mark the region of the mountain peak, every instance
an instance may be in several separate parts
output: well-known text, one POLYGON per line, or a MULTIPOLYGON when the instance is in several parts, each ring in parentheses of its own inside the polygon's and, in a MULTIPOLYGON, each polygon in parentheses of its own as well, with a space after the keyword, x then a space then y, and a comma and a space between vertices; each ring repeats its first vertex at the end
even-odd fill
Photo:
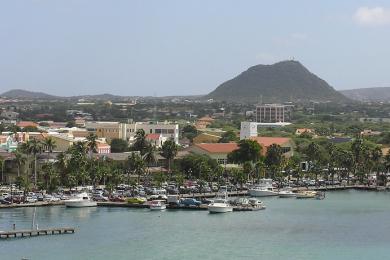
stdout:
POLYGON ((292 60, 286 60, 270 65, 264 65, 260 64, 251 67, 236 77, 223 83, 206 97, 218 100, 237 102, 257 102, 261 95, 264 102, 308 101, 312 100, 323 101, 347 101, 348 99, 335 90, 324 81, 312 73, 298 61, 292 60))

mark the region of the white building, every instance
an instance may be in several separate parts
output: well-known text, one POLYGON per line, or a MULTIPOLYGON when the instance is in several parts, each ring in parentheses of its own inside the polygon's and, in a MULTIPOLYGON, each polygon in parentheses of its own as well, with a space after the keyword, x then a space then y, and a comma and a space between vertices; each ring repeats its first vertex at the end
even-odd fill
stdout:
POLYGON ((98 137, 106 138, 109 142, 110 141, 115 138, 126 140, 131 144, 134 140, 135 135, 138 129, 144 130, 146 135, 151 134, 160 134, 164 140, 170 139, 172 138, 178 145, 179 141, 179 128, 178 124, 174 124, 166 122, 149 123, 143 122, 130 123, 108 122, 86 122, 86 126, 87 130, 91 131, 95 131, 98 137))

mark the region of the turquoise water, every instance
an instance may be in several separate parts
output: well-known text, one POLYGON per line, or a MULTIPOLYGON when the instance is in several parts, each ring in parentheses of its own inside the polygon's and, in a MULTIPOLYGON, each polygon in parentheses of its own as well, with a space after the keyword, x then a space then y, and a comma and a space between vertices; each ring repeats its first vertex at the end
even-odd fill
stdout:
MULTIPOLYGON (((328 193, 325 201, 270 198, 262 200, 268 205, 266 210, 254 212, 237 212, 222 214, 210 214, 206 211, 177 211, 151 212, 147 209, 107 208, 94 208, 68 209, 61 206, 46 208, 37 208, 37 220, 41 228, 55 226, 72 226, 78 228, 75 234, 4 240, 0 240, 0 259, 119 259, 304 259, 390 259, 390 193, 374 192, 343 191, 328 193)), ((0 230, 9 230, 15 222, 18 229, 31 227, 33 208, 20 208, 18 209, 0 209, 0 230)))

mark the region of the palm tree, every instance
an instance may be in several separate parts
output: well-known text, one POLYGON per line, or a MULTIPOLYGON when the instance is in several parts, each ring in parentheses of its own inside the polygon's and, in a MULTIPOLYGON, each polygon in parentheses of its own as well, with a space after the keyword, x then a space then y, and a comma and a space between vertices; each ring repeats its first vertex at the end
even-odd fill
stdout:
POLYGON ((65 184, 66 182, 66 177, 68 162, 66 153, 62 152, 58 154, 56 163, 55 164, 60 174, 60 180, 61 184, 65 184))
POLYGON ((149 168, 151 164, 155 164, 157 161, 156 155, 155 152, 155 147, 150 144, 149 144, 145 151, 145 153, 142 157, 146 164, 148 174, 150 172, 149 168))
POLYGON ((143 156, 148 145, 146 138, 146 135, 144 130, 142 129, 140 129, 136 131, 135 137, 135 141, 132 147, 134 151, 138 151, 142 154, 140 155, 143 156))
POLYGON ((51 154, 56 147, 56 143, 54 139, 51 137, 46 137, 43 141, 43 145, 46 150, 48 153, 48 157, 49 159, 49 154, 51 154))
POLYGON ((320 159, 321 155, 320 154, 320 147, 317 143, 311 142, 307 148, 305 152, 308 159, 310 163, 310 171, 313 172, 314 172, 316 181, 318 180, 319 164, 320 159))
POLYGON ((168 172, 171 173, 171 163, 177 154, 178 150, 178 147, 173 139, 171 139, 164 142, 161 149, 161 154, 168 162, 168 172))
POLYGON ((47 191, 51 191, 55 189, 55 186, 52 184, 56 183, 57 175, 53 163, 46 163, 42 166, 43 176, 43 177, 45 181, 45 186, 47 191))
POLYGON ((280 171, 283 159, 283 154, 282 149, 279 145, 275 144, 273 144, 269 147, 268 147, 265 159, 265 163, 270 171, 272 175, 271 178, 274 179, 275 179, 277 173, 281 172, 280 171))
POLYGON ((23 153, 18 149, 17 150, 13 152, 14 156, 14 160, 16 163, 18 167, 18 173, 17 177, 20 177, 20 169, 23 164, 25 164, 26 160, 26 158, 25 158, 23 153))
POLYGON ((96 134, 92 133, 86 137, 87 142, 87 146, 89 153, 91 159, 92 157, 92 153, 96 153, 97 151, 97 141, 96 143, 97 138, 98 138, 96 134))
POLYGON ((373 162, 375 168, 376 176, 376 185, 378 185, 380 161, 383 155, 382 152, 381 148, 378 146, 371 151, 371 159, 373 162))
POLYGON ((28 153, 33 155, 34 159, 34 185, 36 188, 37 182, 37 154, 41 153, 42 149, 41 141, 40 143, 37 139, 33 139, 28 141, 27 140, 26 146, 28 153))
POLYGON ((1 182, 5 181, 4 180, 4 171, 5 159, 4 161, 3 157, 0 156, 0 161, 1 175, 1 182))
POLYGON ((133 152, 128 158, 127 164, 129 172, 131 172, 137 175, 138 177, 138 183, 140 183, 140 179, 142 174, 144 173, 145 165, 144 161, 140 155, 136 153, 133 152))

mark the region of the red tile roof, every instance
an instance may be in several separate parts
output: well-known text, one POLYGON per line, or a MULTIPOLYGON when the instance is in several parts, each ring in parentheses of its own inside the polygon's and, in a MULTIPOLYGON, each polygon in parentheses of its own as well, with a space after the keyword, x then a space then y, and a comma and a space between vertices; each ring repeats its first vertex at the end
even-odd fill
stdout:
POLYGON ((34 122, 30 121, 21 121, 16 124, 18 127, 24 127, 22 128, 29 126, 39 127, 38 126, 38 124, 34 122))
POLYGON ((195 146, 206 151, 210 153, 229 153, 237 149, 238 149, 238 147, 237 143, 199 143, 201 144, 196 144, 195 146))
POLYGON ((251 140, 253 140, 257 141, 260 145, 264 147, 268 147, 272 145, 273 144, 282 145, 291 141, 291 139, 290 138, 282 137, 251 137, 251 140))
POLYGON ((150 134, 146 135, 147 140, 148 139, 155 140, 159 140, 160 136, 160 134, 150 134))

